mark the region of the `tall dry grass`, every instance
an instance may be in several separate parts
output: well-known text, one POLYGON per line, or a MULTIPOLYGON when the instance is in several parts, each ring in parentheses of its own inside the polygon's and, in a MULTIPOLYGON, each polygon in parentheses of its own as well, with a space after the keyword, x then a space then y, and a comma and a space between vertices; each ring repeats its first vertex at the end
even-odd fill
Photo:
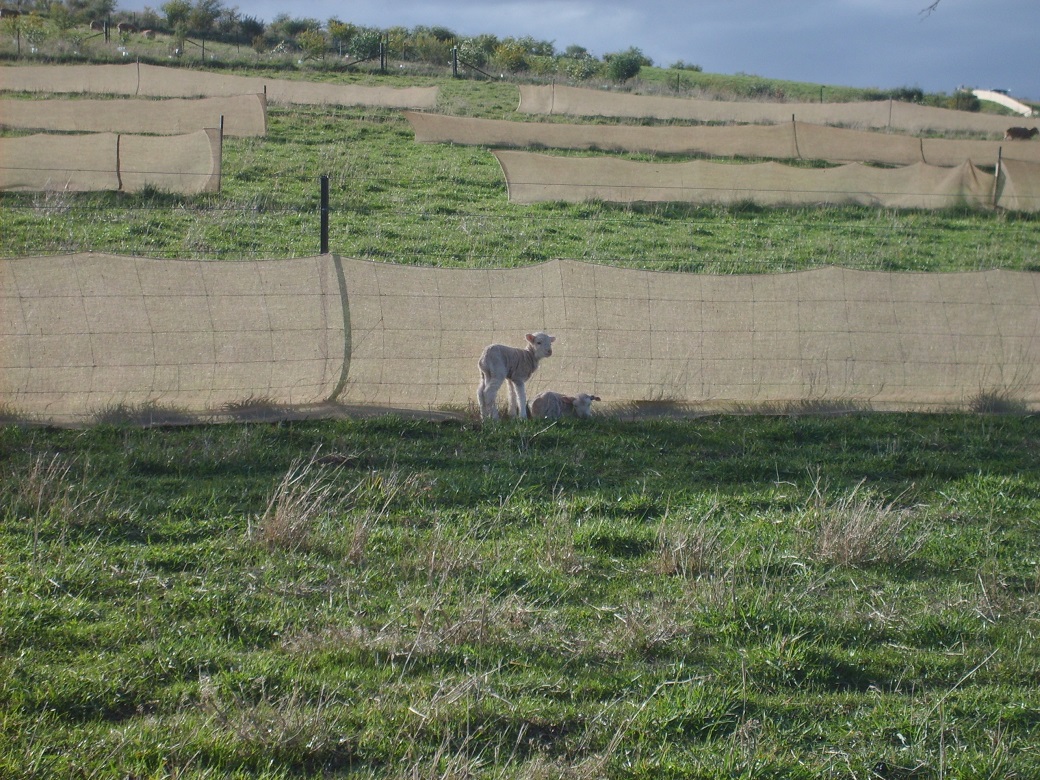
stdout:
POLYGON ((898 500, 888 500, 871 495, 862 481, 849 492, 832 496, 823 490, 818 482, 814 487, 812 498, 803 518, 803 529, 808 557, 820 563, 840 567, 859 567, 884 564, 895 565, 905 563, 920 549, 926 538, 925 532, 915 532, 916 515, 913 509, 898 506, 898 500))

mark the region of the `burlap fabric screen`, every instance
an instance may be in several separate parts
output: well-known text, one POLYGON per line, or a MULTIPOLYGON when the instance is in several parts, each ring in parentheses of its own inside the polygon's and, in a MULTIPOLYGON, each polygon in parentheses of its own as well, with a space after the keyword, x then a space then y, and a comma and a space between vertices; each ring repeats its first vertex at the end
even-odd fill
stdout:
POLYGON ((0 126, 52 131, 133 133, 165 135, 183 134, 206 128, 219 128, 223 120, 224 136, 243 137, 265 136, 267 131, 266 98, 262 93, 227 97, 159 100, 140 99, 0 100, 0 126))
POLYGON ((200 410, 253 397, 268 397, 277 402, 300 404, 332 396, 344 370, 344 298, 334 262, 328 257, 250 263, 167 261, 104 255, 80 255, 0 261, 0 309, 3 322, 1 380, 3 401, 45 419, 74 420, 118 404, 155 400, 188 410, 200 410))
POLYGON ((817 124, 833 124, 860 128, 897 129, 916 134, 928 131, 967 131, 988 133, 1002 137, 1008 125, 1021 124, 1021 119, 890 101, 835 103, 791 103, 743 102, 646 96, 556 85, 521 85, 519 109, 521 113, 694 120, 706 122, 732 122, 756 124, 771 124, 791 121, 792 115, 799 121, 817 124))
POLYGON ((673 154, 697 154, 722 157, 749 157, 882 163, 894 165, 908 165, 920 162, 943 166, 956 166, 969 159, 977 165, 994 165, 1001 154, 1006 158, 1040 162, 1040 143, 923 138, 894 134, 851 130, 796 122, 770 125, 714 126, 676 126, 590 125, 525 122, 456 117, 407 110, 404 114, 412 126, 417 142, 486 146, 600 150, 673 154))
POLYGON ((269 100, 280 103, 382 106, 392 108, 431 108, 437 103, 438 87, 411 87, 397 88, 321 83, 298 80, 283 80, 229 75, 185 68, 170 68, 144 64, 131 63, 118 65, 35 66, 14 66, 0 67, 0 90, 61 93, 93 93, 134 96, 171 97, 229 96, 265 92, 269 100))
POLYGON ((159 137, 103 133, 68 136, 39 134, 21 137, 0 138, 0 190, 49 191, 83 191, 108 190, 135 192, 150 186, 162 191, 187 194, 219 191, 221 170, 221 145, 219 129, 204 129, 185 135, 159 137))
MULTIPOLYGON (((764 205, 793 205, 854 204, 901 208, 941 208, 965 205, 984 208, 994 204, 995 177, 966 162, 954 169, 919 164, 884 170, 855 162, 828 169, 797 168, 779 163, 730 164, 699 161, 680 163, 646 163, 600 157, 563 157, 517 151, 495 150, 495 154, 505 173, 510 201, 523 204, 547 201, 581 202, 591 200, 620 203, 667 202, 734 204, 748 202, 764 205)), ((1025 199, 1019 199, 1015 205, 1025 205, 1025 199)), ((1015 168, 1023 176, 1025 168, 1015 168)))
POLYGON ((648 401, 705 409, 807 401, 850 404, 877 409, 956 408, 989 391, 1035 407, 1040 401, 1040 274, 1002 271, 948 274, 896 274, 831 268, 779 275, 713 276, 637 271, 560 260, 515 270, 439 269, 391 265, 327 256, 260 262, 167 261, 103 255, 0 259, 0 404, 42 420, 82 421, 113 405, 146 402, 205 412, 253 398, 300 406, 335 402, 348 409, 433 411, 471 408, 477 379, 476 359, 488 342, 522 345, 524 333, 543 328, 558 337, 555 349, 532 380, 530 390, 591 391, 603 397, 607 410, 648 401))
POLYGON ((1040 164, 1014 160, 1004 160, 999 168, 997 201, 1001 206, 1010 210, 1031 211, 1040 211, 1040 164))

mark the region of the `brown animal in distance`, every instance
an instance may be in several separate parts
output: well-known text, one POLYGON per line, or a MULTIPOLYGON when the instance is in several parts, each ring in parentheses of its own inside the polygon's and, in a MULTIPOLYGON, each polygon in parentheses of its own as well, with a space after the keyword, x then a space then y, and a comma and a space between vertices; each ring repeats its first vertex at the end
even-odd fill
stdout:
POLYGON ((1016 126, 1008 128, 1004 137, 1004 141, 1017 140, 1028 140, 1037 135, 1040 134, 1040 130, 1036 127, 1029 128, 1016 126))

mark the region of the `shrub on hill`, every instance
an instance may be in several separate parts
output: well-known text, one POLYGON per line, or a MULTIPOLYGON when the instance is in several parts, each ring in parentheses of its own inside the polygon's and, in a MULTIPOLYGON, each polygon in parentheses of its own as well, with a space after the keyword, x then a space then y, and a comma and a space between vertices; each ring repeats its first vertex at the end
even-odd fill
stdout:
POLYGON ((642 53, 638 48, 633 47, 623 52, 606 55, 606 74, 613 81, 621 83, 637 76, 643 66, 652 66, 653 62, 642 53))

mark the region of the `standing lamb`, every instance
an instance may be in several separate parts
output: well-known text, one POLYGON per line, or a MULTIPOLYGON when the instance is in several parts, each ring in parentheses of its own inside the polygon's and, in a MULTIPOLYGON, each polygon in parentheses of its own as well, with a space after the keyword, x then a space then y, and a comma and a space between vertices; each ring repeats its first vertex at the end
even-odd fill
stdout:
POLYGON ((499 413, 496 404, 497 391, 504 381, 508 381, 510 394, 509 407, 511 416, 527 419, 527 408, 525 383, 537 368, 540 360, 552 354, 552 343, 555 337, 543 332, 526 334, 527 348, 517 348, 499 344, 492 344, 485 348, 478 362, 481 377, 478 389, 478 401, 481 419, 499 419, 499 413))
POLYGON ((584 393, 573 396, 565 395, 551 391, 544 391, 534 398, 531 405, 531 416, 535 418, 557 419, 566 416, 586 419, 591 417, 591 405, 593 401, 601 401, 600 397, 584 393))
POLYGON ((1016 140, 1028 140, 1040 133, 1037 127, 1028 128, 1015 126, 1007 129, 1004 139, 1005 141, 1016 140))

